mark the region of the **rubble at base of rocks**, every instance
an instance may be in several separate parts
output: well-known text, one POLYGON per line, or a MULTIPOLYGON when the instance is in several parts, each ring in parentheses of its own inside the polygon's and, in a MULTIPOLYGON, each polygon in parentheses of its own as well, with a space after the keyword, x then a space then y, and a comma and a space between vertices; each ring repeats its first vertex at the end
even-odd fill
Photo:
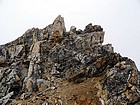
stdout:
POLYGON ((114 49, 111 44, 103 45, 105 33, 100 25, 92 25, 91 23, 86 26, 84 30, 78 29, 74 26, 71 26, 70 31, 67 32, 65 27, 64 18, 59 15, 54 21, 53 23, 42 29, 34 28, 28 30, 20 37, 15 40, 4 45, 0 45, 0 104, 5 105, 140 105, 140 73, 137 68, 134 62, 130 59, 126 57, 122 57, 119 53, 114 52, 114 49))

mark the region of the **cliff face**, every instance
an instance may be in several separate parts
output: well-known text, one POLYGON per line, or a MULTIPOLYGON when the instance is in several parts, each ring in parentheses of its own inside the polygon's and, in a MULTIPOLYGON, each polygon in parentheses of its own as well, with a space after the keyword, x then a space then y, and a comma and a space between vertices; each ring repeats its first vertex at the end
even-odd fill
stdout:
POLYGON ((26 31, 22 36, 11 42, 0 46, 0 104, 5 105, 5 104, 10 105, 140 105, 140 73, 137 68, 134 62, 130 59, 126 57, 122 57, 119 53, 114 52, 113 48, 111 44, 102 45, 104 38, 105 33, 102 27, 98 25, 92 25, 91 23, 86 26, 84 30, 77 30, 75 26, 72 26, 68 32, 66 32, 65 25, 63 17, 59 16, 54 20, 54 22, 43 29, 33 28, 26 31))

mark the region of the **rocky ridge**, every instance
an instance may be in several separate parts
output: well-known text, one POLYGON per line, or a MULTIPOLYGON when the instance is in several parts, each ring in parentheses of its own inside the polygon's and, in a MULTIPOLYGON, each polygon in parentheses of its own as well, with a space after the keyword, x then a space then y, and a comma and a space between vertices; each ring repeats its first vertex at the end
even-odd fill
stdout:
POLYGON ((75 26, 71 26, 70 31, 67 32, 65 26, 64 19, 59 15, 54 21, 53 23, 42 29, 34 28, 27 30, 22 36, 11 42, 0 46, 0 104, 5 105, 140 105, 140 72, 138 71, 134 61, 126 57, 122 57, 119 53, 114 52, 112 44, 103 45, 105 32, 104 32, 102 27, 98 25, 92 25, 91 23, 86 26, 84 30, 77 30, 75 26))

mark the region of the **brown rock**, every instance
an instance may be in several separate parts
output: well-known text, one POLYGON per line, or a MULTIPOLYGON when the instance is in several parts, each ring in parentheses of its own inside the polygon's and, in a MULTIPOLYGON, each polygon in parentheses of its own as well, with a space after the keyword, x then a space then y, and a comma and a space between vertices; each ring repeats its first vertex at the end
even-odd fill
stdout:
POLYGON ((52 25, 52 29, 53 35, 56 35, 62 37, 65 31, 66 31, 65 26, 64 19, 63 16, 62 18, 60 14, 54 21, 52 25))

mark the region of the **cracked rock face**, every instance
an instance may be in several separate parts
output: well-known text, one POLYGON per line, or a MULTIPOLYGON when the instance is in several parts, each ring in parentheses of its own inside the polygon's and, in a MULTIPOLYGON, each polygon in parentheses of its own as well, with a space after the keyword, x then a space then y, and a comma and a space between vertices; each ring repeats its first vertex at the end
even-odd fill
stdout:
POLYGON ((91 23, 86 26, 84 30, 78 29, 74 26, 71 26, 70 31, 67 32, 65 27, 64 18, 59 15, 54 21, 53 23, 42 29, 34 28, 28 30, 20 37, 15 40, 4 45, 0 45, 0 104, 4 105, 8 104, 9 105, 140 105, 140 72, 138 71, 134 61, 126 57, 122 57, 119 53, 114 52, 114 49, 111 44, 103 45, 105 33, 100 25, 92 25, 91 23))

